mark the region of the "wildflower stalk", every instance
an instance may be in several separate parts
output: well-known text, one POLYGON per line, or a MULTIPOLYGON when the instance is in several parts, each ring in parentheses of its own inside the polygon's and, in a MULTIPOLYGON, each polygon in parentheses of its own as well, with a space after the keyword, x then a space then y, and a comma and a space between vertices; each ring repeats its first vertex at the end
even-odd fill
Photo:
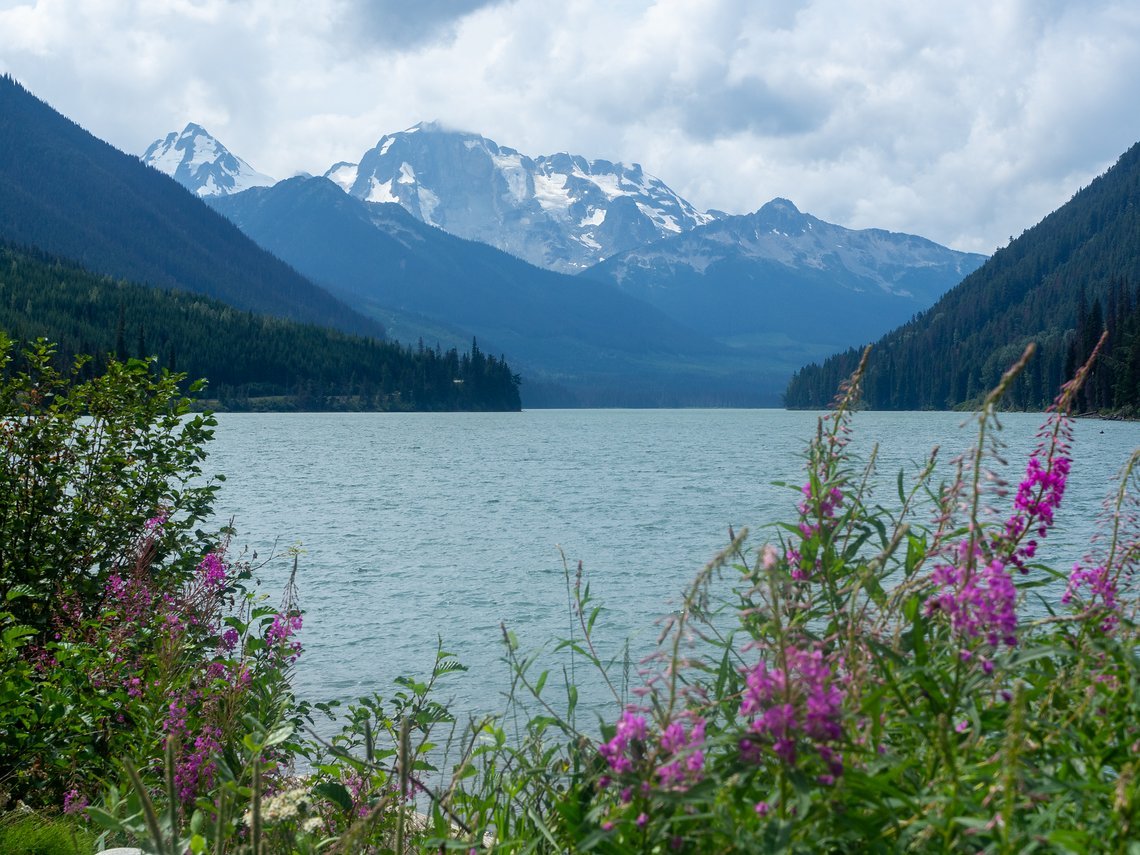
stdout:
POLYGON ((252 761, 252 787, 250 835, 251 855, 260 855, 262 842, 262 768, 261 751, 259 747, 254 753, 252 761))
POLYGON ((396 852, 402 854, 405 850, 405 833, 406 811, 402 802, 407 797, 412 760, 410 746, 410 720, 406 716, 400 720, 398 747, 398 789, 401 801, 397 816, 396 841, 396 852))
POLYGON ((699 601, 713 575, 727 564, 733 554, 737 553, 748 536, 747 528, 743 530, 700 571, 684 596, 681 609, 672 628, 672 645, 669 669, 670 673, 668 701, 663 716, 664 721, 672 721, 678 698, 677 686, 681 667, 680 647, 686 625, 694 611, 698 610, 699 601))
POLYGON ((971 470, 971 503, 969 511, 968 526, 969 534, 965 568, 966 576, 965 581, 968 582, 976 567, 976 558, 982 532, 980 522, 983 494, 981 482, 987 445, 987 435, 990 424, 995 418, 996 407, 1016 378, 1025 368, 1036 349, 1035 343, 1030 342, 1020 358, 1002 376, 998 384, 987 395, 978 416, 978 433, 971 470))
POLYGON ((123 766, 129 778, 139 797, 143 812, 147 830, 156 849, 155 855, 168 855, 165 837, 162 830, 157 811, 147 789, 133 764, 127 759, 123 759, 123 766))
POLYGON ((1025 740, 1024 732, 1026 707, 1025 691, 1022 684, 1019 680, 1015 685, 1006 739, 1001 780, 1002 791, 1001 824, 1001 852, 1011 852, 1016 851, 1011 843, 1011 831, 1014 826, 1017 797, 1017 772, 1020 754, 1025 740))
POLYGON ((1112 580, 1114 584, 1118 583, 1121 574, 1129 563, 1140 557, 1140 542, 1134 539, 1125 545, 1121 545, 1121 529, 1124 519, 1123 509, 1129 490, 1130 484, 1140 465, 1140 447, 1131 455, 1120 475, 1120 481, 1113 504, 1112 526, 1106 560, 1106 567, 1116 568, 1112 580))
POLYGON ((178 740, 176 734, 169 734, 166 741, 165 756, 166 790, 167 795, 172 847, 176 847, 177 831, 179 827, 179 802, 177 786, 175 782, 176 760, 178 753, 178 740))

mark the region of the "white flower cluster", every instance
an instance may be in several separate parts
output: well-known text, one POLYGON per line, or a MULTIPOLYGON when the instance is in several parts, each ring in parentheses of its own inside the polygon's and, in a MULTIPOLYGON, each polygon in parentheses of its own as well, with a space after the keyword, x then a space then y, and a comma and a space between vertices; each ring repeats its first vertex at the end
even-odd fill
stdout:
MULTIPOLYGON (((309 804, 309 793, 304 787, 285 791, 267 799, 262 803, 261 814, 262 822, 268 824, 274 824, 302 816, 308 812, 309 804)), ((246 810, 244 820, 247 826, 252 825, 252 810, 246 810)))
POLYGON ((301 825, 301 829, 305 832, 311 834, 317 833, 325 827, 324 820, 318 816, 314 816, 305 820, 301 825))

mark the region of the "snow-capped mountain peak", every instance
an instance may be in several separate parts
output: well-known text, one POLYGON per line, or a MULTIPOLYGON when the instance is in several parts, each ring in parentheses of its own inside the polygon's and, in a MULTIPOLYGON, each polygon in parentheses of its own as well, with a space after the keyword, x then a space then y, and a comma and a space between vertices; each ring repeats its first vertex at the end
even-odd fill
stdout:
POLYGON ((338 163, 324 174, 352 195, 369 202, 398 203, 419 219, 458 236, 491 244, 537 265, 563 272, 578 272, 614 254, 712 221, 716 216, 699 211, 639 165, 588 159, 568 153, 531 157, 477 134, 451 130, 436 122, 422 122, 404 131, 385 135, 356 164, 338 163))
POLYGON ((200 197, 233 194, 252 187, 273 185, 276 180, 258 172, 245 161, 235 155, 200 125, 190 122, 181 133, 173 132, 151 144, 141 158, 143 162, 169 175, 200 197))

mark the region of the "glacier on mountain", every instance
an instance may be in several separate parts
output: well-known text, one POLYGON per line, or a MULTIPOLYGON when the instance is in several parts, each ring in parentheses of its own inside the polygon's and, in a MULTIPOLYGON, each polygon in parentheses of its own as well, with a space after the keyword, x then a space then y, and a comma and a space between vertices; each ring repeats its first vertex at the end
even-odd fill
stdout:
POLYGON ((257 171, 245 161, 233 154, 202 127, 194 123, 188 123, 182 132, 172 132, 162 139, 154 141, 142 156, 142 161, 172 177, 200 197, 233 194, 253 187, 274 185, 274 179, 257 171))
POLYGON ((325 175, 352 195, 364 200, 396 202, 416 217, 458 236, 487 243, 542 267, 562 272, 579 272, 615 254, 714 220, 716 216, 696 210, 660 180, 643 172, 642 167, 601 160, 591 161, 564 153, 533 158, 476 134, 450 131, 435 123, 421 123, 406 131, 384 136, 354 166, 342 163, 331 168, 325 175))

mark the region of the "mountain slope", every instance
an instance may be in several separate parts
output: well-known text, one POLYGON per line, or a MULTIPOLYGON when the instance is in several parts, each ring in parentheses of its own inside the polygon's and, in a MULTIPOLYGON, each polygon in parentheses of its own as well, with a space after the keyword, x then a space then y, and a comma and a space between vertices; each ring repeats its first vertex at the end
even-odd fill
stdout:
POLYGON ((200 295, 146 287, 94 274, 36 251, 22 250, 0 242, 0 332, 25 343, 42 337, 58 345, 57 364, 66 371, 80 354, 94 356, 83 372, 86 377, 101 373, 107 353, 123 358, 157 356, 159 366, 210 380, 206 394, 226 408, 416 410, 518 410, 518 389, 509 367, 491 357, 410 349, 321 327, 252 314, 200 295))
POLYGON ((403 132, 385 136, 355 164, 337 163, 325 175, 361 201, 397 203, 424 222, 455 235, 485 243, 545 268, 562 272, 577 272, 617 252, 709 222, 714 216, 697 211, 658 179, 644 173, 640 165, 593 161, 563 153, 532 158, 476 134, 449 131, 434 123, 421 123, 403 132))
POLYGON ((381 324, 363 317, 263 250, 168 177, 100 141, 31 95, 9 76, 0 76, 0 237, 76 261, 90 270, 155 286, 183 289, 212 296, 236 307, 372 335, 383 335, 381 324))
POLYGON ((789 200, 775 199, 751 215, 730 216, 610 258, 580 275, 612 282, 623 291, 648 302, 699 331, 771 361, 794 346, 802 358, 817 358, 878 334, 925 308, 984 261, 984 256, 956 252, 919 237, 871 229, 854 232, 800 212, 789 200))
POLYGON ((181 133, 173 132, 151 144, 141 158, 143 162, 170 176, 198 196, 224 195, 240 192, 251 187, 272 185, 276 180, 258 172, 246 162, 232 153, 201 126, 190 122, 181 133))
MULTIPOLYGON (((870 406, 883 409, 922 409, 955 407, 975 400, 992 386, 1031 340, 1038 344, 1038 354, 1011 391, 1013 405, 1036 408, 1048 403, 1076 364, 1081 363, 1097 337, 1093 314, 1120 333, 1110 339, 1090 389, 1095 390, 1120 373, 1123 398, 1140 402, 1140 389, 1128 390, 1128 359, 1140 354, 1140 344, 1124 337, 1131 301, 1128 295, 1140 284, 1140 147, 1138 143, 1121 156, 1117 163, 1064 205, 1012 242, 920 316, 880 339, 872 350, 864 396, 870 406)), ((858 357, 854 350, 803 368, 791 380, 784 397, 789 407, 817 407, 827 404, 840 381, 853 370, 858 357)))
MULTIPOLYGON (((318 281, 331 285, 355 305, 411 329, 451 331, 476 330, 482 343, 506 354, 525 375, 524 401, 533 380, 557 382, 582 390, 589 386, 626 391, 630 397, 608 397, 608 403, 646 403, 650 400, 683 403, 725 401, 724 394, 758 403, 761 372, 735 359, 722 347, 608 285, 539 269, 486 245, 458 238, 418 221, 397 205, 365 202, 345 194, 328 179, 299 177, 233 196, 211 198, 210 203, 256 240, 318 281), (636 398, 635 386, 656 397, 636 398), (721 397, 693 397, 706 391, 721 397)), ((776 374, 763 378, 769 395, 776 374)))

